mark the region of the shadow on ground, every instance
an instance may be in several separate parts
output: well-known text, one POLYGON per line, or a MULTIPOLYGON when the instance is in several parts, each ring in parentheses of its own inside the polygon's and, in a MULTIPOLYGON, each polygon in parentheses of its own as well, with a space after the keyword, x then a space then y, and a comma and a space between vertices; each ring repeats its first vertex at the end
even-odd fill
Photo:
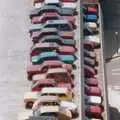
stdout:
POLYGON ((110 109, 110 120, 120 120, 120 112, 118 111, 119 110, 113 107, 108 108, 110 109))

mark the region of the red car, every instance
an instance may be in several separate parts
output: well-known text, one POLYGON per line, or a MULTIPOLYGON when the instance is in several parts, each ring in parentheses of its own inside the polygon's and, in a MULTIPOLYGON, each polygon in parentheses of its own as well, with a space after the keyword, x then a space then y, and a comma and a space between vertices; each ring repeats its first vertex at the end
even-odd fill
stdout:
POLYGON ((44 80, 40 80, 33 84, 31 88, 31 91, 35 92, 33 91, 39 91, 39 92, 43 89, 41 88, 48 87, 56 87, 56 81, 53 79, 42 79, 44 80))
POLYGON ((38 43, 34 45, 33 45, 31 49, 30 56, 30 57, 38 55, 42 52, 47 51, 56 51, 57 53, 65 55, 65 54, 70 55, 74 55, 76 51, 76 49, 74 47, 70 46, 61 46, 56 43, 38 43))
POLYGON ((86 85, 91 86, 98 86, 98 82, 97 78, 85 78, 85 81, 86 85))
POLYGON ((84 13, 87 14, 98 14, 98 10, 97 6, 85 6, 84 9, 84 13))
POLYGON ((56 20, 59 19, 57 20, 64 19, 65 19, 72 23, 73 27, 75 24, 75 22, 76 20, 74 16, 61 16, 56 12, 48 12, 50 13, 45 12, 45 13, 41 15, 43 16, 36 16, 32 18, 31 22, 34 24, 44 23, 48 20, 56 20))
POLYGON ((31 80, 33 75, 36 74, 42 73, 46 73, 47 72, 49 68, 64 68, 69 72, 71 73, 72 71, 72 65, 70 64, 66 64, 60 61, 54 60, 47 60, 49 61, 44 61, 43 64, 39 65, 32 65, 28 66, 27 71, 28 80, 31 80))
POLYGON ((98 105, 90 105, 86 107, 85 114, 88 118, 96 118, 100 119, 101 117, 101 120, 102 120, 102 114, 104 111, 103 107, 102 107, 98 105))
POLYGON ((101 96, 102 92, 101 94, 101 89, 98 87, 91 87, 85 86, 85 92, 87 95, 100 96, 101 96))
POLYGON ((35 32, 33 32, 31 36, 33 43, 37 43, 39 40, 40 39, 45 36, 48 35, 57 35, 65 39, 74 39, 74 32, 70 31, 65 32, 61 32, 55 28, 43 28, 42 30, 35 32))

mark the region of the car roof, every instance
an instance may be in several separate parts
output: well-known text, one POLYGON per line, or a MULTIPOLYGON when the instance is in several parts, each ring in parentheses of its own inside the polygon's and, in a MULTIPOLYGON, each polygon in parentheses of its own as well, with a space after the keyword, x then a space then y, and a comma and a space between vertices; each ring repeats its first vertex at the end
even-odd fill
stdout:
POLYGON ((36 83, 32 85, 32 88, 37 86, 38 85, 43 84, 46 85, 44 84, 48 85, 48 84, 56 86, 54 85, 56 85, 56 81, 53 79, 40 79, 40 80, 36 82, 36 83))
POLYGON ((50 52, 43 52, 40 54, 40 58, 49 57, 55 57, 53 56, 57 57, 58 55, 56 52, 52 51, 50 52))
POLYGON ((54 28, 45 28, 41 29, 40 33, 41 31, 41 33, 48 32, 58 32, 58 30, 57 29, 53 27, 54 28))
POLYGON ((87 96, 88 102, 96 103, 100 104, 102 102, 102 98, 99 96, 87 96))
POLYGON ((64 94, 68 93, 68 89, 67 88, 55 87, 50 87, 48 88, 46 87, 41 90, 41 94, 46 94, 44 93, 52 94, 50 93, 60 94, 64 94))
POLYGON ((53 47, 54 48, 58 48, 60 46, 58 44, 54 42, 55 43, 37 43, 34 45, 33 45, 31 50, 33 50, 37 48, 48 48, 53 47))
POLYGON ((39 110, 41 114, 46 113, 58 113, 59 111, 59 106, 41 106, 39 109, 39 110))
POLYGON ((49 20, 45 23, 48 24, 69 24, 71 23, 67 20, 49 20))
POLYGON ((58 96, 46 95, 44 96, 40 96, 40 97, 36 102, 40 103, 41 102, 59 102, 59 97, 58 96))
POLYGON ((89 36, 85 36, 85 40, 94 42, 99 43, 100 43, 100 36, 98 35, 93 35, 91 36, 90 34, 89 36))
POLYGON ((53 3, 51 4, 56 3, 60 3, 60 1, 58 0, 44 0, 44 3, 46 4, 53 3))
POLYGON ((50 74, 63 73, 67 73, 67 72, 65 68, 51 68, 53 69, 48 69, 48 70, 47 74, 49 75, 50 74))
POLYGON ((35 81, 39 80, 43 79, 41 80, 45 79, 46 79, 46 74, 36 74, 32 76, 32 80, 35 81))
POLYGON ((60 55, 60 59, 63 60, 69 60, 67 59, 71 60, 74 60, 74 56, 72 55, 60 55))
POLYGON ((37 99, 40 97, 40 93, 39 92, 35 92, 29 91, 30 92, 26 92, 24 95, 24 99, 28 98, 32 98, 37 99))

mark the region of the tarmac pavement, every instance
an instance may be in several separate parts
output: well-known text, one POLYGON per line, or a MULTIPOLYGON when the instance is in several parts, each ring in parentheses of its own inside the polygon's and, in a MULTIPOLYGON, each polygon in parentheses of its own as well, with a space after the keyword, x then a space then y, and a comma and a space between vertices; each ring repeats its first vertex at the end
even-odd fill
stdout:
POLYGON ((0 76, 1 80, 0 81, 0 107, 1 105, 0 114, 0 120, 16 120, 17 115, 20 110, 22 109, 23 93, 27 88, 27 84, 28 86, 25 74, 25 69, 27 65, 28 53, 30 45, 30 41, 28 35, 28 28, 29 22, 28 17, 30 6, 30 0, 1 0, 0 7, 0 76))

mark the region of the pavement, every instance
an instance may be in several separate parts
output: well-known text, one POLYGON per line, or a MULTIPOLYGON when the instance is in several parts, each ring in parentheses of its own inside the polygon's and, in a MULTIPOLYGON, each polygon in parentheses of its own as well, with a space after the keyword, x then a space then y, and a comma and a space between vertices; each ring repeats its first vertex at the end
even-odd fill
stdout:
POLYGON ((19 111, 21 111, 23 103, 23 94, 27 89, 27 82, 25 74, 25 69, 27 65, 28 53, 30 45, 30 40, 28 34, 28 30, 29 20, 28 16, 30 9, 30 0, 1 0, 0 7, 0 79, 1 77, 0 84, 0 108, 1 106, 0 113, 0 120, 16 120, 17 115, 19 111))

